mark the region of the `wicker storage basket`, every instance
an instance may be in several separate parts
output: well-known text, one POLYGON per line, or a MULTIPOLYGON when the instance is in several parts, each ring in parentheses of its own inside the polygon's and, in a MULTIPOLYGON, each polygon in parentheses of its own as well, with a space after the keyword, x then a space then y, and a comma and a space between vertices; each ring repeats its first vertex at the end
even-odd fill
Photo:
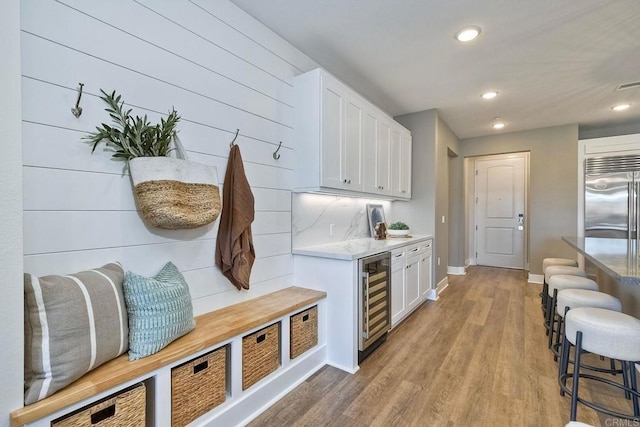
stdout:
POLYGON ((242 376, 243 390, 246 390, 261 379, 278 369, 280 362, 280 323, 276 323, 243 338, 242 349, 242 376))
POLYGON ((172 426, 184 426, 225 401, 227 388, 227 350, 228 346, 224 346, 198 358, 171 369, 171 390, 172 426))
POLYGON ((290 317, 290 359, 293 359, 297 357, 308 350, 317 345, 318 339, 318 321, 317 317, 318 309, 316 305, 304 311, 290 317))
POLYGON ((144 383, 140 383, 136 385, 64 417, 51 422, 51 427, 144 427, 146 418, 146 393, 144 383))

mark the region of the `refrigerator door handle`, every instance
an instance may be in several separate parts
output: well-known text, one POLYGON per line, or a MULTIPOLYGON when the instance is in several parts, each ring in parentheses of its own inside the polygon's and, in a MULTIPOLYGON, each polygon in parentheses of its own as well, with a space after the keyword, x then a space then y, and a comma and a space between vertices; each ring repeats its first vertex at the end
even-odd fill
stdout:
POLYGON ((633 231, 633 235, 629 237, 637 240, 640 229, 640 196, 640 182, 634 180, 633 185, 633 196, 634 200, 633 209, 634 209, 633 216, 635 219, 635 228, 633 231))
POLYGON ((635 221, 634 219, 635 215, 634 210, 635 212, 635 199, 634 195, 635 187, 633 181, 627 183, 628 191, 628 210, 627 214, 628 216, 628 220, 627 239, 632 239, 634 234, 633 229, 635 225, 635 221))

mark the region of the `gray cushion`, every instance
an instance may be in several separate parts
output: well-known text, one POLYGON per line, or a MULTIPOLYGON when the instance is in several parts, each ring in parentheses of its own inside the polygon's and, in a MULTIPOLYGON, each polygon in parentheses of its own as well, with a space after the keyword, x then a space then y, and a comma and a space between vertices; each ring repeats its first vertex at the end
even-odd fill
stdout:
POLYGON ((154 354, 179 337, 194 329, 195 325, 193 314, 192 303, 188 285, 176 266, 169 261, 156 276, 149 278, 129 272, 126 273, 124 286, 125 296, 129 318, 130 337, 129 342, 129 359, 134 360, 154 354))
POLYGON ((86 373, 128 350, 128 336, 127 315, 122 289, 124 273, 120 264, 109 264, 100 268, 65 276, 52 275, 41 277, 24 274, 25 368, 25 404, 31 404, 48 396, 79 378, 86 373))

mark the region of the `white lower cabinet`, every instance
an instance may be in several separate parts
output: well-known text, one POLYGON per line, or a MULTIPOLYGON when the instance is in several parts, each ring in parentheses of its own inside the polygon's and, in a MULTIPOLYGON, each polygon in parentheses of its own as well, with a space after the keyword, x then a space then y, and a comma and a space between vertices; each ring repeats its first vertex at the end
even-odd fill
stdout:
POLYGON ((420 281, 419 285, 420 295, 420 299, 423 300, 427 298, 433 289, 433 284, 431 272, 433 267, 432 258, 432 241, 428 240, 427 242, 421 244, 422 253, 419 255, 420 261, 420 281))
POLYGON ((427 240, 392 251, 391 256, 391 327, 395 326, 429 297, 432 291, 432 239, 427 240))
POLYGON ((420 286, 420 270, 419 266, 420 260, 419 256, 414 256, 407 259, 406 274, 406 292, 407 310, 409 312, 416 308, 421 302, 419 284, 420 286))
POLYGON ((391 327, 395 326, 407 313, 406 298, 406 287, 405 285, 407 272, 406 265, 406 249, 400 249, 392 252, 391 257, 391 327))

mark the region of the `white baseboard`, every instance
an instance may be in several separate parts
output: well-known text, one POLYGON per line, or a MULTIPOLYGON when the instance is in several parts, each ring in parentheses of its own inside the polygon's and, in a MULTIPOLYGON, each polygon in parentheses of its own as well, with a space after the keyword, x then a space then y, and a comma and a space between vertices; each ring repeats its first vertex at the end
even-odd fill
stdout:
POLYGON ((448 281, 448 277, 445 277, 439 282, 436 288, 436 293, 438 297, 449 285, 448 281))
POLYGON ((466 273, 466 267, 460 267, 448 266, 447 269, 447 274, 456 275, 465 275, 466 273))
POLYGON ((530 283, 543 284, 544 282, 544 275, 528 273, 528 282, 530 283))
POLYGON ((475 258, 470 258, 466 260, 466 266, 473 265, 477 265, 477 262, 475 258))
POLYGON ((438 296, 436 291, 437 290, 433 289, 429 291, 430 292, 426 295, 426 299, 429 300, 436 301, 438 300, 438 296))

